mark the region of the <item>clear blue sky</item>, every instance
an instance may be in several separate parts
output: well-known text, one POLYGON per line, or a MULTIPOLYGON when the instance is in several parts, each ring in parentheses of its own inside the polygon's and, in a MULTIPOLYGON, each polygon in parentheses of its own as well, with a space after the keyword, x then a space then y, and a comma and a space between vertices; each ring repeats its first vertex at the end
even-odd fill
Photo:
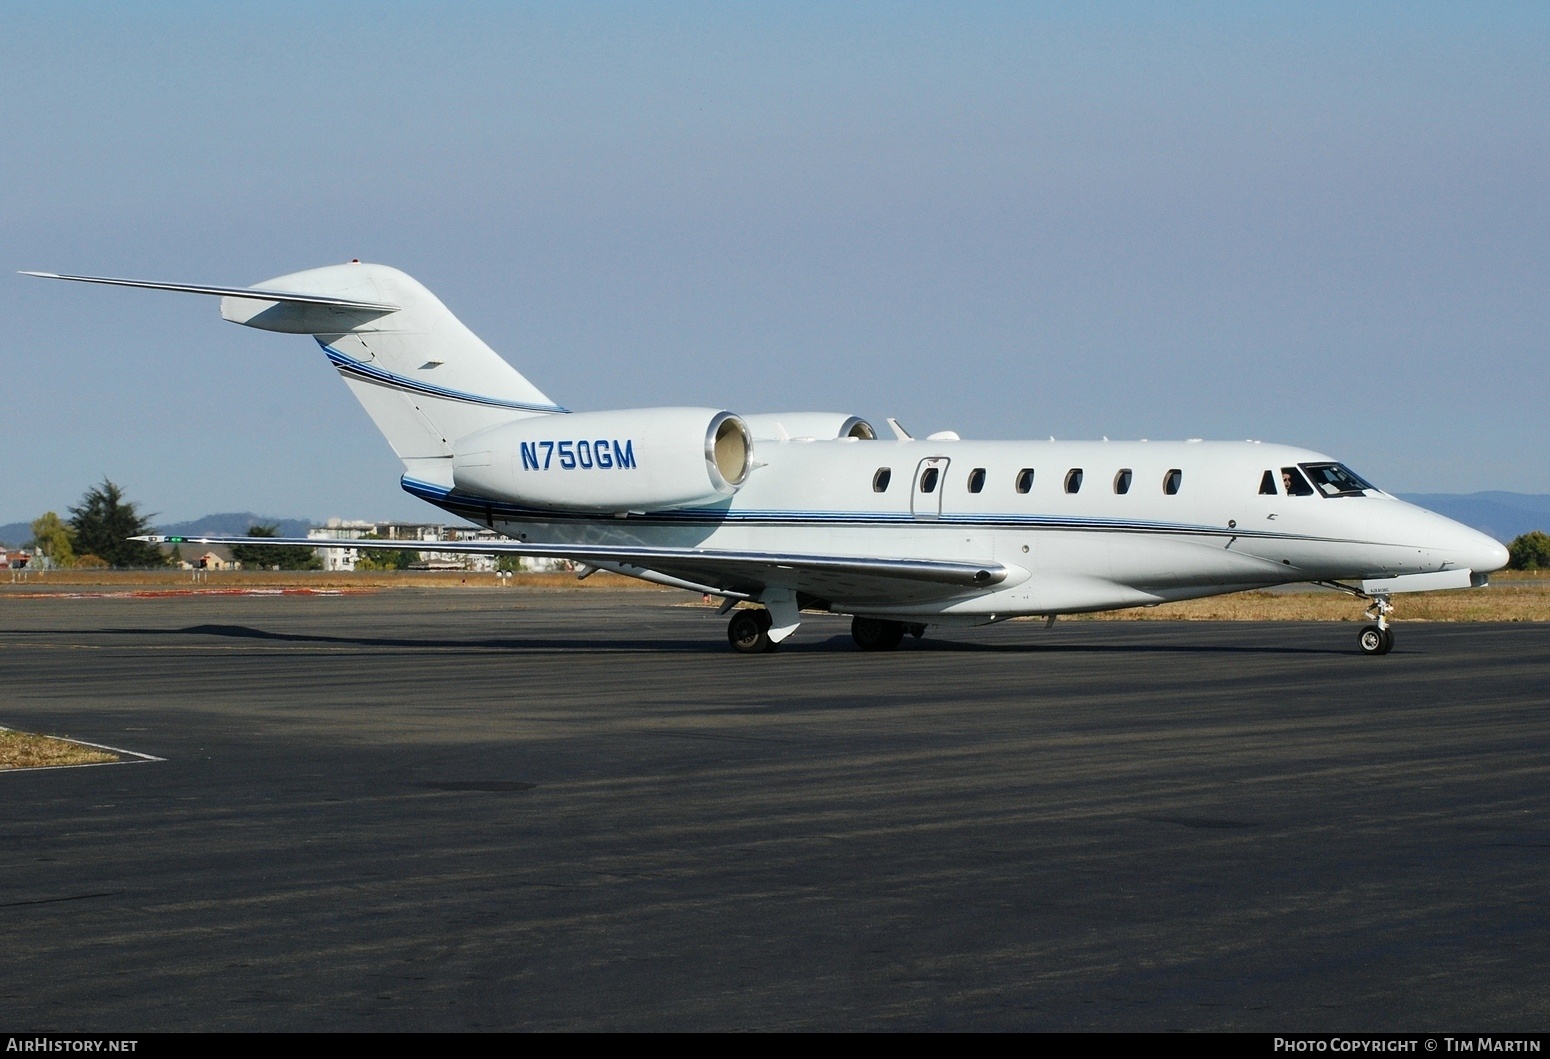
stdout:
POLYGON ((1542 4, 1110 5, 121 4, 0 4, 0 455, 0 523, 63 509, 106 474, 167 521, 228 509, 310 517, 433 516, 397 489, 399 465, 312 342, 222 323, 212 299, 53 284, 8 274, 24 268, 243 284, 357 256, 408 270, 557 401, 578 409, 689 402, 747 412, 820 407, 978 437, 1255 437, 1317 447, 1393 491, 1550 490, 1550 416, 1545 415, 1550 312, 1550 6, 1542 4))

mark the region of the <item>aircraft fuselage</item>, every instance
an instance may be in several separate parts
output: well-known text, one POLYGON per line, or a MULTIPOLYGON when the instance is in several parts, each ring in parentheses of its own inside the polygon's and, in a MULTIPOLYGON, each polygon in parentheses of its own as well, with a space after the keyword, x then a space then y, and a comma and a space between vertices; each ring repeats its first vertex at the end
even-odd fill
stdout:
MULTIPOLYGON (((1294 582, 1371 579, 1454 570, 1491 570, 1503 565, 1503 548, 1485 535, 1374 489, 1340 495, 1288 495, 1282 469, 1336 464, 1330 457, 1307 449, 1255 442, 1141 442, 869 440, 757 440, 754 469, 736 495, 714 504, 663 511, 596 514, 550 511, 462 494, 406 478, 406 490, 529 544, 599 544, 751 551, 778 533, 784 551, 825 555, 920 556, 999 564, 1010 571, 1004 582, 945 600, 878 598, 861 586, 852 597, 823 600, 838 612, 990 621, 1018 615, 1070 613, 1137 606, 1294 582)), ((577 467, 575 473, 612 473, 577 467)))

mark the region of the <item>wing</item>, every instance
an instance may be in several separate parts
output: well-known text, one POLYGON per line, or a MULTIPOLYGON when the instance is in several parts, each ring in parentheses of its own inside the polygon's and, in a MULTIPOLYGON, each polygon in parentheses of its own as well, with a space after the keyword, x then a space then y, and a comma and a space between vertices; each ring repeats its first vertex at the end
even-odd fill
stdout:
POLYGON ((172 536, 153 535, 134 538, 149 543, 247 545, 425 551, 444 553, 529 556, 566 559, 684 588, 737 597, 757 597, 768 588, 779 587, 824 600, 860 604, 900 604, 947 598, 1000 584, 1010 575, 1006 567, 997 563, 734 551, 728 550, 582 544, 537 544, 515 541, 434 541, 228 536, 172 536))

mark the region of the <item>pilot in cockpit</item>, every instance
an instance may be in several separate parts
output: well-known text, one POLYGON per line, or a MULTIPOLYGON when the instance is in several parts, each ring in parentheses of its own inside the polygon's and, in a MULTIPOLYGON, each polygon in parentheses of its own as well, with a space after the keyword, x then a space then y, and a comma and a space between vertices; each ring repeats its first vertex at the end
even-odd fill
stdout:
POLYGON ((1302 473, 1297 467, 1283 467, 1281 471, 1282 481, 1286 496, 1304 496, 1313 495, 1314 490, 1302 473))

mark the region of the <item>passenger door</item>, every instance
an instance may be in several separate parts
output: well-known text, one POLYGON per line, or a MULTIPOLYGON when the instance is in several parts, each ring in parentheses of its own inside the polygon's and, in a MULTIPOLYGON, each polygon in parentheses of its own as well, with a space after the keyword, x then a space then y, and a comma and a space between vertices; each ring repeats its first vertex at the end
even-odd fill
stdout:
POLYGON ((940 518, 946 472, 950 460, 946 457, 929 457, 922 460, 918 466, 912 485, 911 510, 915 518, 921 520, 934 520, 940 518))

